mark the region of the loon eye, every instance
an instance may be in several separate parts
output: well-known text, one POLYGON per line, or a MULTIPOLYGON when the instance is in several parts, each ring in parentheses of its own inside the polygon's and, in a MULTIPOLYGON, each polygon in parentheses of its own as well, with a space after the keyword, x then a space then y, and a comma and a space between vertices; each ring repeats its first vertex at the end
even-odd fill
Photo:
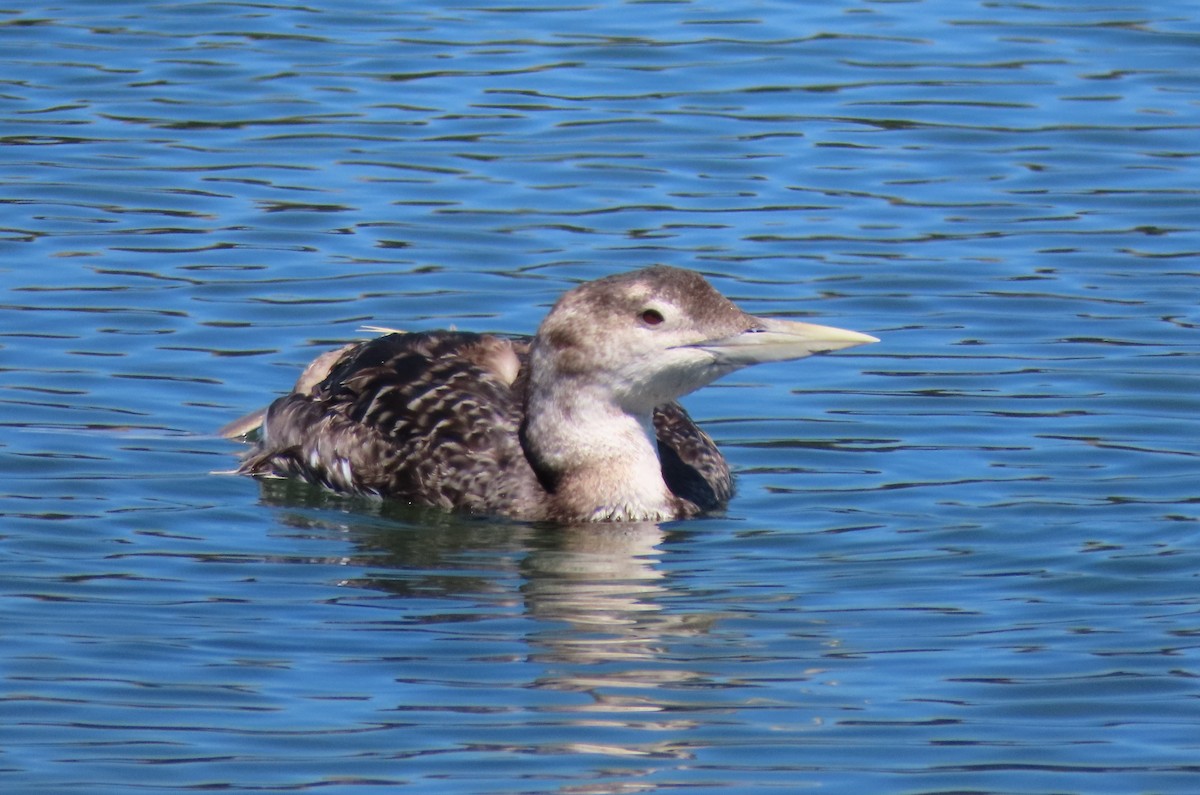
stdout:
POLYGON ((652 309, 644 309, 639 316, 640 320, 647 326, 657 326, 663 323, 665 319, 663 315, 658 310, 652 309))

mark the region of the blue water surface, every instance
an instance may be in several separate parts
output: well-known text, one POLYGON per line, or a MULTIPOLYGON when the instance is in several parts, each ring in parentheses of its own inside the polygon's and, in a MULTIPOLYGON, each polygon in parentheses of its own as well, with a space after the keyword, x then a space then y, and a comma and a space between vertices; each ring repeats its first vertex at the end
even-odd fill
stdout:
POLYGON ((1194 793, 1200 790, 1200 12, 1196 3, 605 0, 557 3, 65 1, 0 8, 0 475, 0 788, 15 793, 337 792, 556 793, 1194 793), (531 333, 555 296, 580 281, 657 262, 697 269, 747 310, 870 331, 883 342, 830 357, 744 370, 686 401, 735 465, 740 493, 722 515, 677 523, 568 531, 336 497, 302 485, 226 476, 240 448, 213 431, 287 389, 307 360, 374 325, 531 333))

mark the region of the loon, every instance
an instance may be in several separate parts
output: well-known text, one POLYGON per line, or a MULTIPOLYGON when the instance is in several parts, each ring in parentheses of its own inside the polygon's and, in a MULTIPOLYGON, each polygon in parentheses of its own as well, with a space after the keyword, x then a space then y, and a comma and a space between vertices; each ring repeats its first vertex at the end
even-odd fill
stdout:
POLYGON ((389 334, 322 354, 308 366, 291 393, 220 431, 232 439, 261 426, 261 436, 237 468, 239 474, 299 478, 342 492, 403 500, 413 504, 528 520, 571 524, 598 521, 667 521, 724 507, 734 488, 729 466, 711 438, 695 424, 676 399, 750 364, 795 359, 877 341, 875 337, 841 329, 746 314, 693 270, 656 266, 582 283, 561 296, 532 338, 450 331, 389 334))

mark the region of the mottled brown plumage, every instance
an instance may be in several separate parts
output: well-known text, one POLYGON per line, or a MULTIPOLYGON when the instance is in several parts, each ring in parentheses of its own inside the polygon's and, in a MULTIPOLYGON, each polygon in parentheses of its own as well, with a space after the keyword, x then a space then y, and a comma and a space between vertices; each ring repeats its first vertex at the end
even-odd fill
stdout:
POLYGON ((674 400, 724 374, 758 361, 788 359, 874 340, 862 334, 748 316, 691 271, 657 267, 589 282, 563 295, 533 338, 507 338, 463 332, 394 333, 325 354, 308 367, 293 391, 265 410, 227 426, 226 435, 241 435, 262 421, 263 436, 238 469, 244 474, 298 477, 342 492, 374 495, 449 509, 549 521, 660 520, 689 516, 725 505, 733 490, 729 466, 711 440, 674 400))

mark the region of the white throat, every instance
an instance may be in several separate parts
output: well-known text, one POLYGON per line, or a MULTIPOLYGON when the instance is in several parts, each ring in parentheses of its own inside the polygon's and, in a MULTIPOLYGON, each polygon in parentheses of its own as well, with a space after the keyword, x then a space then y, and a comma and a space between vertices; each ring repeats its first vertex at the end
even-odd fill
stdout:
POLYGON ((591 521, 661 521, 675 517, 674 498, 663 480, 651 416, 637 417, 616 406, 606 390, 568 383, 556 383, 552 386, 531 389, 527 414, 526 441, 541 469, 553 476, 555 509, 570 518, 591 521))

